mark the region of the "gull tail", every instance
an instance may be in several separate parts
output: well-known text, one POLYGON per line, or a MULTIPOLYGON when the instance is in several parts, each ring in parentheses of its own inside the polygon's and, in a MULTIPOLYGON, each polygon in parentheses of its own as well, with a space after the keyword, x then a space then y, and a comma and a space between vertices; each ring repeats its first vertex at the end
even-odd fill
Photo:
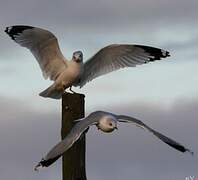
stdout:
POLYGON ((59 90, 61 89, 57 89, 57 88, 54 84, 52 85, 45 90, 39 94, 41 96, 47 98, 60 99, 61 98, 64 91, 63 89, 59 90))

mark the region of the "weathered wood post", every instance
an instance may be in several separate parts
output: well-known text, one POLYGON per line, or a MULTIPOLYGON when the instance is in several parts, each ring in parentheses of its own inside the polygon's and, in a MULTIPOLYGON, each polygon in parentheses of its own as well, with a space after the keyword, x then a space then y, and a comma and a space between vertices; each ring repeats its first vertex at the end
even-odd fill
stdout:
MULTIPOLYGON (((62 160, 62 176, 63 180, 86 180, 86 175, 85 158, 86 144, 85 139, 85 135, 83 135, 68 151, 64 153, 62 160)), ((82 94, 76 94, 78 93, 72 94, 68 93, 64 93, 62 97, 62 128, 61 133, 62 139, 66 136, 74 124, 73 121, 76 119, 85 117, 84 116, 84 97, 86 97, 82 94)))

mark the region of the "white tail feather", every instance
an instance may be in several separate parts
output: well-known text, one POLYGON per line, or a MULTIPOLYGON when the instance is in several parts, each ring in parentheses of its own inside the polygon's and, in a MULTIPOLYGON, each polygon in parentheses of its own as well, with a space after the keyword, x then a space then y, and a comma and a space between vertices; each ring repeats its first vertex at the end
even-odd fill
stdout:
POLYGON ((49 97, 47 98, 60 99, 61 98, 64 91, 56 88, 56 87, 54 84, 52 85, 45 90, 39 94, 41 96, 46 98, 49 97))

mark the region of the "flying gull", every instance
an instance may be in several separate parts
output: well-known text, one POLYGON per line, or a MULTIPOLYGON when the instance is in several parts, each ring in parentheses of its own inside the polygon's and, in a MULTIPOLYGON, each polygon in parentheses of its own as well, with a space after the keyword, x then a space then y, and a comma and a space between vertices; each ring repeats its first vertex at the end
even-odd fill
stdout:
POLYGON ((74 52, 71 60, 66 59, 61 52, 59 46, 58 41, 54 34, 47 30, 35 27, 27 26, 23 26, 11 26, 6 28, 5 31, 14 41, 24 47, 28 48, 32 53, 38 62, 43 74, 44 78, 47 79, 48 78, 54 82, 52 85, 38 95, 43 97, 47 97, 56 99, 60 99, 66 88, 70 88, 71 92, 71 86, 78 86, 82 87, 88 82, 100 76, 122 68, 128 67, 132 67, 168 57, 169 56, 169 52, 158 48, 141 45, 119 44, 113 44, 105 47, 100 50, 94 55, 90 58, 83 64, 83 53, 79 51, 74 52))
POLYGON ((192 154, 193 156, 193 152, 186 148, 184 146, 177 142, 156 131, 145 124, 141 121, 135 118, 129 116, 123 115, 118 115, 107 112, 101 111, 95 111, 86 117, 78 120, 76 120, 76 124, 73 127, 69 133, 65 138, 49 151, 47 155, 41 160, 35 168, 35 170, 37 170, 41 167, 47 167, 54 163, 58 158, 62 156, 64 152, 68 150, 81 136, 82 134, 88 130, 89 126, 94 125, 96 125, 101 131, 110 133, 116 129, 117 129, 117 123, 119 122, 132 123, 137 126, 147 130, 157 137, 158 138, 165 143, 181 152, 188 152, 192 154))

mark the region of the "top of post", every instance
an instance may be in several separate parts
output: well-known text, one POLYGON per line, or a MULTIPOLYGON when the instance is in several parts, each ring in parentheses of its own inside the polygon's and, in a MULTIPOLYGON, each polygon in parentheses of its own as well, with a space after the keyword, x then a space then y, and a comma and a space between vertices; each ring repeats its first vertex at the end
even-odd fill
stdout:
POLYGON ((62 99, 70 97, 79 97, 83 98, 86 96, 84 94, 76 93, 71 93, 65 92, 64 94, 63 92, 62 99))

